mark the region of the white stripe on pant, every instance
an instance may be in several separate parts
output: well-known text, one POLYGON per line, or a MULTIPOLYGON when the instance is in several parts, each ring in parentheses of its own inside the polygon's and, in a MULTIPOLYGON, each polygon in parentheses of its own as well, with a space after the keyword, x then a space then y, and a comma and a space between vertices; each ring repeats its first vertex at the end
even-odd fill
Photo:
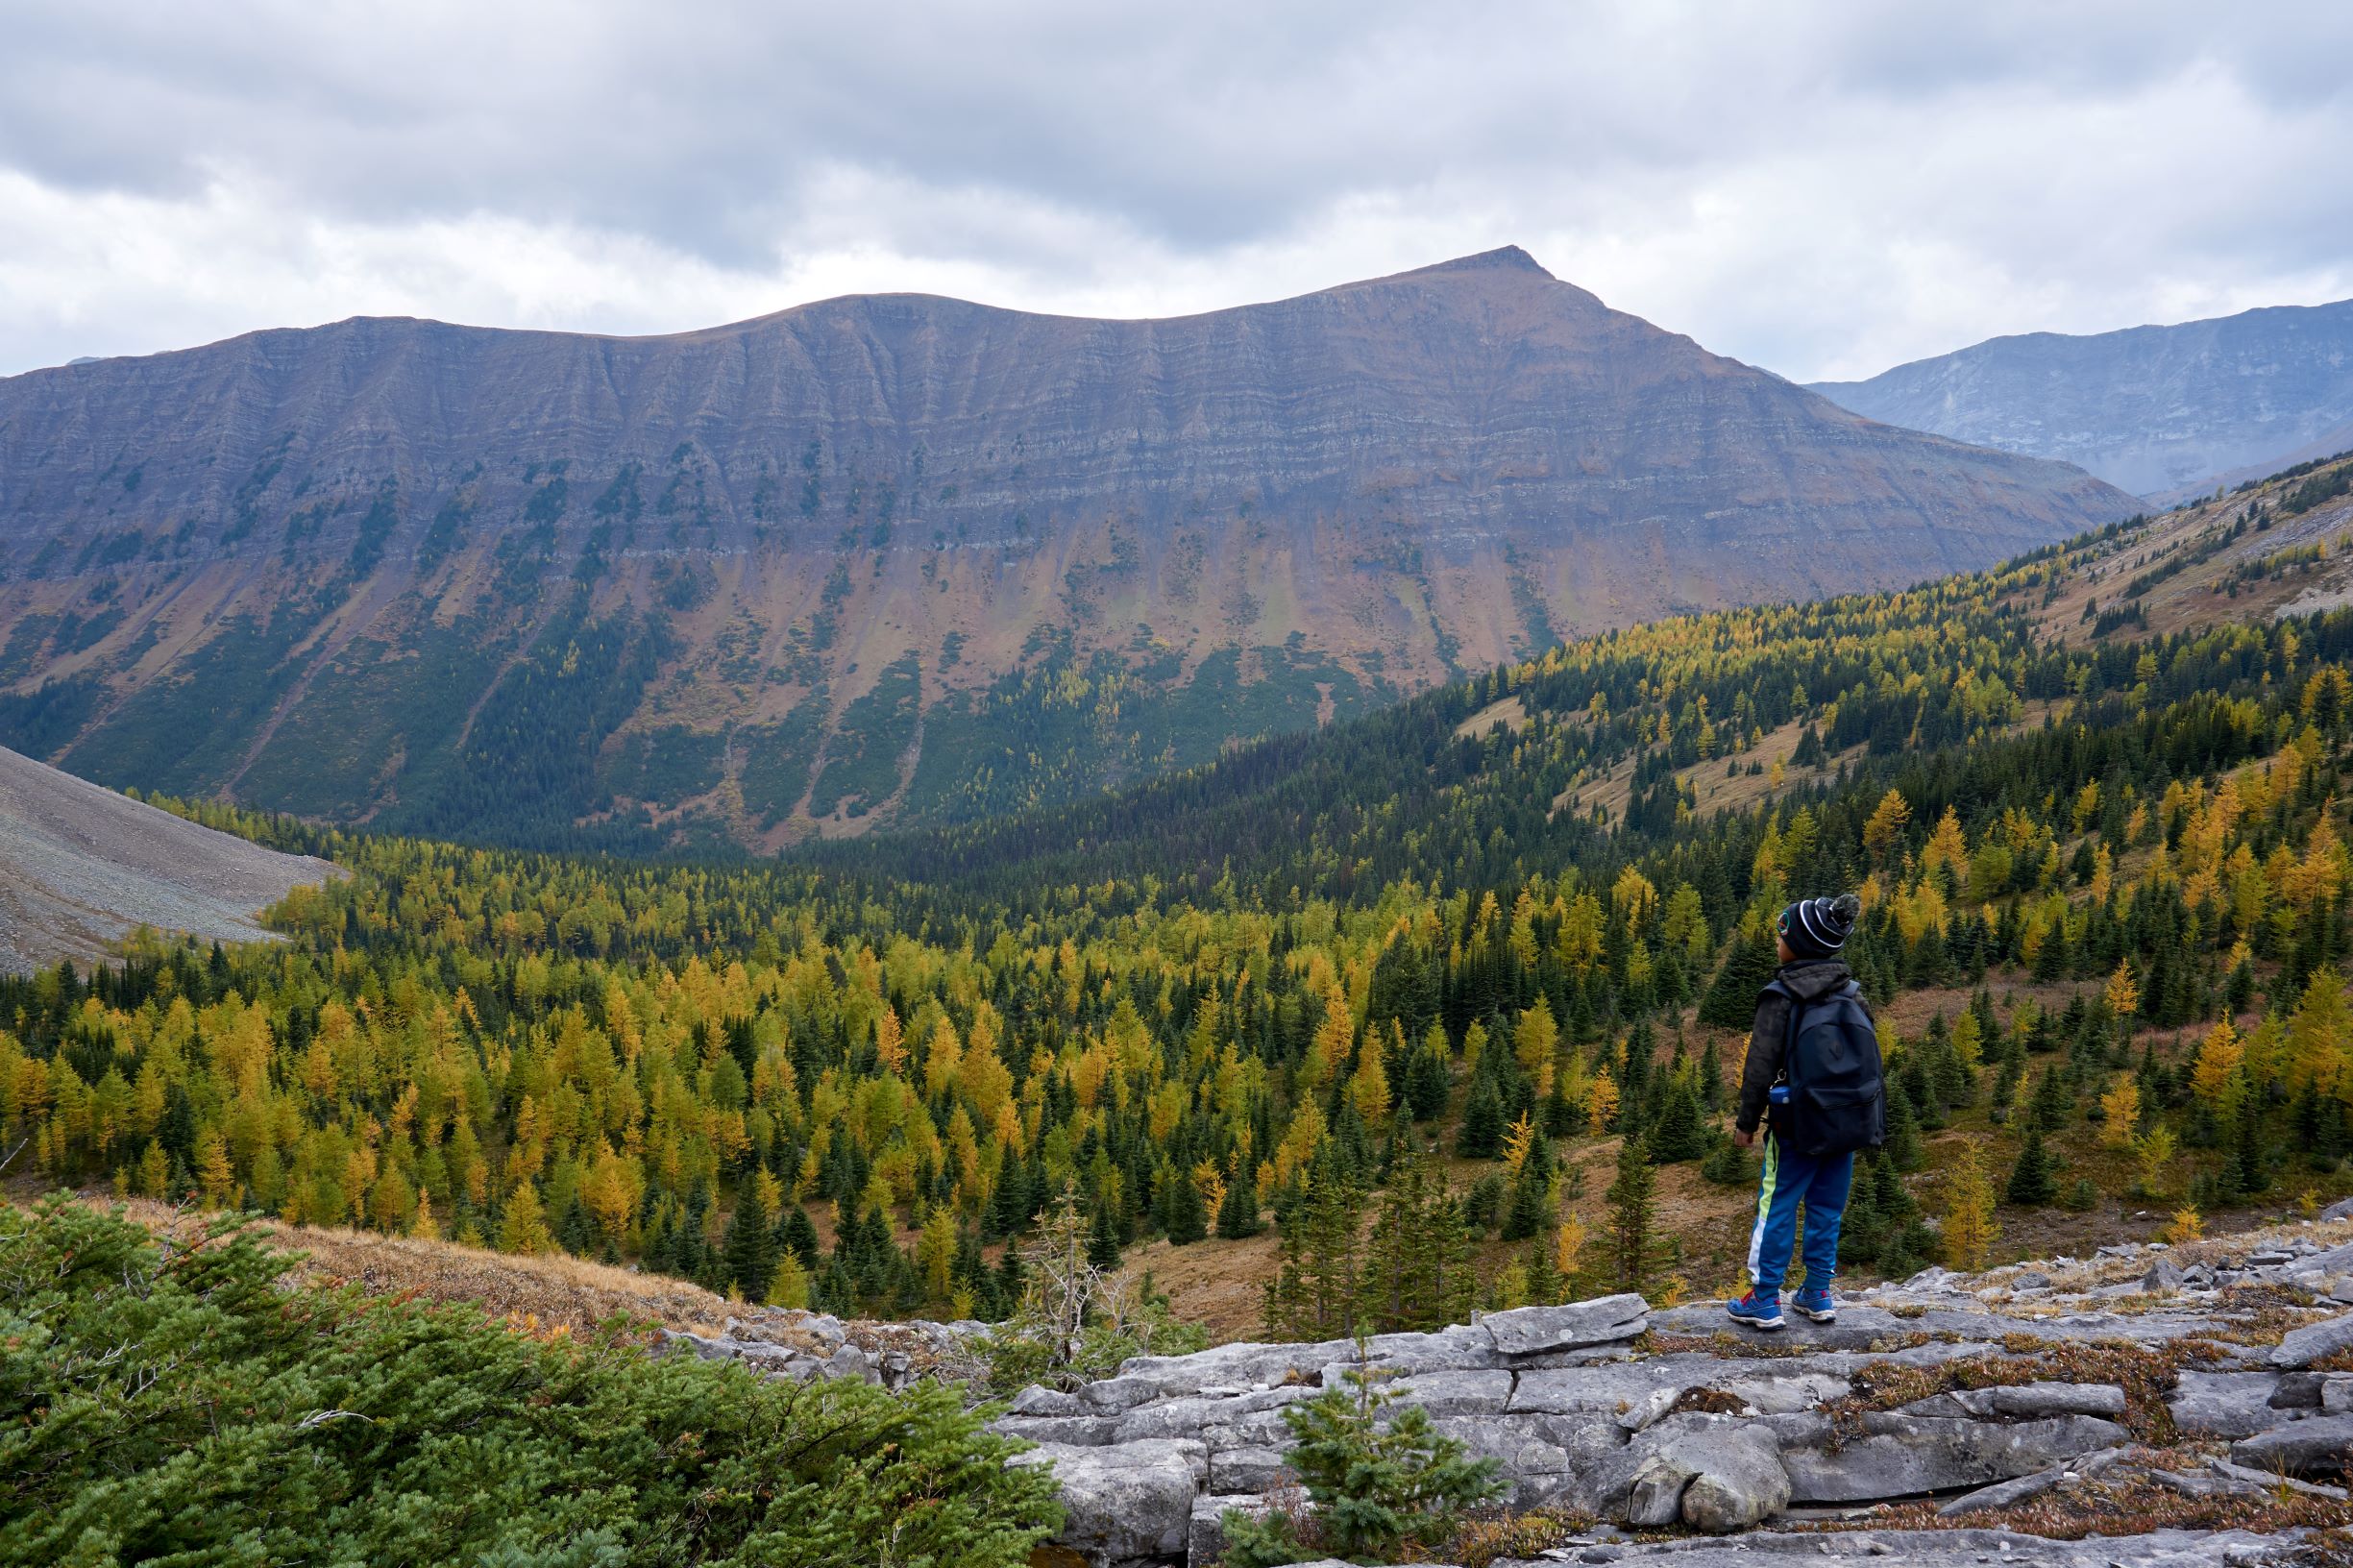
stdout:
POLYGON ((1752 1286, 1759 1280, 1762 1250, 1778 1176, 1778 1140, 1768 1127, 1764 1137, 1764 1162, 1756 1213, 1747 1258, 1747 1268, 1752 1286))

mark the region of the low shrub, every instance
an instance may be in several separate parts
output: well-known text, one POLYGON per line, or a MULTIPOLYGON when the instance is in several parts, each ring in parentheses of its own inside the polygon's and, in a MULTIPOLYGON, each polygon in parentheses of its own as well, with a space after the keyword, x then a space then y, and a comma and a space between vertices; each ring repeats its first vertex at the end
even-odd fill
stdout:
POLYGON ((641 1335, 619 1323, 595 1335, 516 1333, 475 1309, 284 1283, 287 1262, 224 1222, 192 1246, 162 1243, 125 1217, 56 1198, 31 1209, 0 1205, 0 1563, 102 1565, 146 1561, 494 1562, 502 1568, 592 1568, 681 1563, 908 1564, 933 1568, 1014 1568, 1057 1523, 1051 1476, 1003 1462, 1018 1446, 987 1433, 955 1388, 933 1384, 896 1396, 859 1383, 760 1381, 737 1363, 648 1355, 641 1335))

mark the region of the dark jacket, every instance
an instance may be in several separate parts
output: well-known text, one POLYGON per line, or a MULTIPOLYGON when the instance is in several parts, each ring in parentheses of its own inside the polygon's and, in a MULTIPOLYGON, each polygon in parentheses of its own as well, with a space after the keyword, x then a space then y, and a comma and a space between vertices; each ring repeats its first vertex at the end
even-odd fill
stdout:
MULTIPOLYGON (((1761 991, 1743 1072, 1735 1123, 1742 1132, 1753 1132, 1765 1115, 1770 1089, 1780 1076, 1790 1019, 1790 1003, 1778 992, 1761 991)), ((1779 967, 1776 977, 1802 1002, 1810 1002, 1845 985, 1852 976, 1846 964, 1838 959, 1801 961, 1779 967)))

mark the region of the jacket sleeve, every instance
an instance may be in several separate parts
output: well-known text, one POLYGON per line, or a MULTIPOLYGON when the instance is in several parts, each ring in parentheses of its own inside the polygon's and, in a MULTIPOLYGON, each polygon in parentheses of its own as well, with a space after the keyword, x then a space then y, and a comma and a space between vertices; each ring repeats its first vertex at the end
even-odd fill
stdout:
POLYGON ((1769 991, 1760 996, 1751 1040, 1745 1057, 1735 1121, 1741 1132, 1753 1132, 1765 1115, 1771 1087, 1779 1074, 1788 1022, 1788 1002, 1780 993, 1769 991))

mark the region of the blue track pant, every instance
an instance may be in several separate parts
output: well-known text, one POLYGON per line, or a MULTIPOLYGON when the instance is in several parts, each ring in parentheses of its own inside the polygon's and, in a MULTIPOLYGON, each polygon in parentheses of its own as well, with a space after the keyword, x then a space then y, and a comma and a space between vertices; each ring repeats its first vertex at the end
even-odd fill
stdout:
POLYGON ((1763 1140, 1763 1171, 1747 1261, 1748 1271, 1757 1295, 1777 1294, 1790 1267, 1801 1203, 1804 1209, 1803 1260, 1808 1289, 1828 1289, 1835 1273, 1841 1222, 1851 1181, 1854 1156, 1851 1152, 1812 1160, 1789 1153, 1769 1128, 1763 1140))

